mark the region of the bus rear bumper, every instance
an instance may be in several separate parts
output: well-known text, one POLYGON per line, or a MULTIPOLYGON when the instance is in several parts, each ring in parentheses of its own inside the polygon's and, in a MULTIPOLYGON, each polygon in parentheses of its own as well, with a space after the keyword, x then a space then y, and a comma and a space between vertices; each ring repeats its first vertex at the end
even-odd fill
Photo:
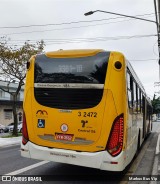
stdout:
POLYGON ((43 160, 53 161, 55 162, 71 164, 76 165, 104 170, 113 171, 120 171, 124 170, 125 166, 124 152, 120 152, 122 153, 116 157, 111 157, 107 151, 94 152, 79 152, 71 150, 67 150, 54 148, 49 148, 41 146, 39 146, 33 143, 29 142, 25 145, 21 144, 21 156, 34 159, 43 160))

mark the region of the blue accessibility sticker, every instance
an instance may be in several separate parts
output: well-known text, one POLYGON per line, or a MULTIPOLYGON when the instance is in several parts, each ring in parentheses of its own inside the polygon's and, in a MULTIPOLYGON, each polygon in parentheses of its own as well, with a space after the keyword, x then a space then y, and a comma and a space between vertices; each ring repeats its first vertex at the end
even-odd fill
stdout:
POLYGON ((37 124, 38 128, 45 128, 45 120, 43 119, 38 119, 38 126, 37 124))

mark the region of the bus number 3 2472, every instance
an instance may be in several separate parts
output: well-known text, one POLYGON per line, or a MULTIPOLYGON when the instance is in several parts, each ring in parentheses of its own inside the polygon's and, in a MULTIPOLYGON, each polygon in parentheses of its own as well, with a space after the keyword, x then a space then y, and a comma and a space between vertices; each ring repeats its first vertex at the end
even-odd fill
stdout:
POLYGON ((81 117, 92 117, 97 118, 97 113, 95 112, 78 112, 78 116, 81 117))

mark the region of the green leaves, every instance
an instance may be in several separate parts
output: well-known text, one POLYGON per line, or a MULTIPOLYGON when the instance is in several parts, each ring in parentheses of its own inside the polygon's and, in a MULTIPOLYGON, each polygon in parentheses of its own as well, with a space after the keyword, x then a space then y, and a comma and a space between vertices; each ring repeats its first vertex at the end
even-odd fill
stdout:
POLYGON ((10 47, 11 46, 7 45, 7 41, 3 39, 4 40, 0 42, 0 66, 1 66, 0 70, 1 80, 10 81, 10 82, 15 81, 18 83, 23 80, 25 79, 26 69, 26 64, 29 60, 31 56, 42 52, 44 48, 44 44, 43 40, 40 41, 34 44, 30 44, 27 42, 25 42, 23 46, 19 47, 20 48, 10 47))
POLYGON ((154 97, 152 101, 153 110, 153 114, 157 114, 160 113, 160 97, 156 98, 154 94, 154 97))

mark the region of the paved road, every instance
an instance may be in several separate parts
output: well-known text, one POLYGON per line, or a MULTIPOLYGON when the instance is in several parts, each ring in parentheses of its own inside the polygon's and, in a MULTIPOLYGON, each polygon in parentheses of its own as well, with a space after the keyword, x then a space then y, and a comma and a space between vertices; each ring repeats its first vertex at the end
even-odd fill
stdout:
MULTIPOLYGON (((120 181, 125 179, 125 174, 133 175, 140 174, 151 174, 152 170, 156 143, 158 135, 158 131, 160 127, 160 122, 154 122, 153 127, 153 132, 144 143, 142 148, 138 156, 126 170, 124 173, 117 173, 102 171, 94 169, 82 167, 63 164, 52 162, 47 162, 35 160, 27 159, 29 158, 24 158, 20 156, 20 145, 12 146, 10 147, 0 148, 0 175, 9 174, 9 173, 17 176, 21 176, 25 177, 27 175, 34 176, 38 175, 43 177, 45 175, 52 176, 51 180, 53 180, 51 183, 93 183, 110 183, 110 179, 114 179, 118 180, 111 183, 128 183, 128 181, 120 181)), ((42 181, 44 182, 36 182, 39 183, 49 183, 51 182, 42 181)), ((17 182, 19 183, 25 183, 27 182, 17 182)), ((9 181, 4 183, 10 183, 9 181)), ((14 183, 18 184, 16 182, 11 182, 14 183)), ((150 182, 145 182, 146 184, 150 182)))
POLYGON ((0 148, 0 175, 2 175, 22 168, 28 166, 37 162, 39 162, 40 161, 33 160, 26 158, 21 157, 20 154, 20 145, 14 145, 16 146, 11 146, 3 148, 0 148))
MULTIPOLYGON (((51 162, 49 162, 45 163, 44 161, 30 160, 31 159, 21 157, 19 149, 20 149, 19 145, 16 146, 8 147, 0 149, 0 161, 1 165, 0 170, 0 174, 2 175, 14 172, 15 172, 15 175, 17 171, 20 172, 18 175, 24 175, 22 176, 29 175, 36 175, 40 176, 49 175, 54 175, 50 178, 55 182, 53 183, 71 183, 77 181, 79 182, 77 183, 89 183, 94 181, 94 183, 106 183, 106 179, 107 180, 115 178, 119 180, 120 181, 123 176, 122 174, 103 171, 98 170, 94 169, 76 166, 51 162), (42 163, 42 165, 38 166, 36 164, 38 163, 42 163), (60 181, 55 181, 55 180, 59 180, 60 181), (22 169, 24 170, 19 170, 22 169), (72 180, 74 181, 69 181, 72 180)), ((49 183, 47 182, 42 182, 45 183, 49 183)), ((113 182, 116 183, 120 183, 118 182, 113 182)), ((17 182, 13 182, 11 183, 15 183, 17 182)))

